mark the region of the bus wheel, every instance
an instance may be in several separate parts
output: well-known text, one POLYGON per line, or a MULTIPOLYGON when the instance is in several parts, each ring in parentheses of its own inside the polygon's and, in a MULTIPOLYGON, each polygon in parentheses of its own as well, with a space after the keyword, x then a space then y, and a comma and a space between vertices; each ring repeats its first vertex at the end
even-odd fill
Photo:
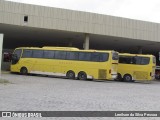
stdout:
POLYGON ((87 74, 84 72, 79 72, 78 75, 78 79, 82 80, 86 80, 87 78, 87 74))
POLYGON ((74 72, 70 70, 70 71, 67 72, 66 77, 70 79, 75 79, 75 73, 74 72))
POLYGON ((23 75, 27 75, 28 73, 28 71, 26 67, 22 67, 20 71, 21 74, 23 75))
POLYGON ((127 74, 125 75, 124 75, 123 79, 125 80, 123 81, 134 82, 132 79, 132 76, 128 74, 127 74))
POLYGON ((118 73, 117 76, 117 80, 119 81, 123 81, 122 77, 120 73, 118 73))

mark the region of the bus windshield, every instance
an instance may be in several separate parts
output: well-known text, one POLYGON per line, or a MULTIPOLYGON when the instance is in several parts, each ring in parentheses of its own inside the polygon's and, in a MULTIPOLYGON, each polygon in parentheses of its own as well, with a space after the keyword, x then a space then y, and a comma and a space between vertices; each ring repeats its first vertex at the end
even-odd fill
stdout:
POLYGON ((12 64, 15 64, 20 60, 22 49, 16 49, 12 55, 12 64))

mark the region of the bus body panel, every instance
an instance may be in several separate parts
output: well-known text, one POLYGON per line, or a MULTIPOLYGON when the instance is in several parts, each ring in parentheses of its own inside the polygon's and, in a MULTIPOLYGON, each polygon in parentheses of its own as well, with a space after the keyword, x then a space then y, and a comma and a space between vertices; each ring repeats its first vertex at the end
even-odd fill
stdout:
POLYGON ((152 58, 155 56, 151 55, 145 55, 125 54, 121 53, 123 54, 120 54, 120 59, 121 57, 121 56, 130 57, 136 57, 134 56, 138 57, 136 56, 141 57, 146 57, 150 58, 150 59, 149 63, 145 65, 135 64, 131 64, 119 63, 118 68, 118 73, 120 73, 123 79, 124 75, 128 74, 131 75, 133 80, 153 80, 155 77, 155 68, 156 64, 154 63, 152 58))
MULTIPOLYGON (((28 73, 40 74, 51 75, 66 76, 66 73, 71 70, 75 72, 75 76, 77 77, 79 72, 82 71, 83 71, 87 74, 87 78, 96 79, 107 79, 112 80, 116 78, 117 76, 117 71, 116 64, 118 64, 118 60, 112 60, 111 51, 107 52, 103 52, 105 53, 108 53, 109 55, 108 61, 102 62, 84 61, 68 60, 54 59, 36 58, 25 58, 21 57, 17 64, 12 64, 11 67, 11 72, 20 72, 22 67, 26 67, 28 71, 28 73), (117 63, 113 65, 112 64, 112 63, 117 63)), ((48 50, 47 48, 36 48, 36 50, 48 50)), ((24 49, 29 49, 34 50, 34 48, 21 48, 24 49)), ((58 49, 54 49, 49 47, 49 50, 57 50, 58 49)), ((76 50, 78 52, 84 52, 81 50, 76 50)), ((68 48, 67 50, 69 51, 68 48)), ((75 49, 73 50, 75 51, 75 49)), ((70 51, 72 51, 71 49, 70 51)), ((92 50, 91 52, 93 52, 92 50)))

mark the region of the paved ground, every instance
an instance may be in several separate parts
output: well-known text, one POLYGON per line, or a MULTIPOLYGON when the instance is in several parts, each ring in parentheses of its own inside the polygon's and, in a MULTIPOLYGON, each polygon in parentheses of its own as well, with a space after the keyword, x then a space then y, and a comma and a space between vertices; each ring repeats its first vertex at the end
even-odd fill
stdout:
MULTIPOLYGON (((153 81, 151 84, 137 83, 118 82, 112 81, 103 81, 99 82, 95 81, 89 81, 73 80, 58 78, 38 76, 26 76, 11 74, 4 73, 1 77, 10 81, 12 84, 0 84, 0 111, 11 111, 9 110, 18 111, 37 111, 35 110, 44 111, 99 111, 97 110, 104 111, 128 111, 126 110, 133 111, 160 111, 160 81, 153 81)), ((124 118, 118 118, 116 119, 124 120, 124 118)), ((144 118, 143 120, 150 119, 152 118, 144 118)), ((63 118, 55 118, 58 120, 63 118)), ((138 118, 130 118, 135 120, 138 118)), ((72 118, 75 119, 82 119, 80 118, 72 118)), ((101 118, 93 118, 96 119, 103 119, 101 118)), ((83 118, 86 119, 92 119, 90 118, 83 118)), ((64 118, 68 120, 70 118, 64 118)), ((110 119, 112 118, 107 118, 110 119)))

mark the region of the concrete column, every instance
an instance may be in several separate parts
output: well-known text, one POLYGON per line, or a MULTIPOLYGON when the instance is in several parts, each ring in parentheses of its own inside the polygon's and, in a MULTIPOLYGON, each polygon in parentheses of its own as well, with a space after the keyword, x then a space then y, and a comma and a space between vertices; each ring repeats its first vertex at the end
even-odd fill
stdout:
POLYGON ((84 49, 87 50, 89 49, 89 34, 85 34, 85 38, 83 46, 84 49))
POLYGON ((2 59, 2 55, 3 43, 3 36, 5 35, 1 34, 0 35, 0 77, 1 75, 1 69, 2 59))
POLYGON ((138 46, 138 54, 142 54, 143 51, 142 46, 138 46))

